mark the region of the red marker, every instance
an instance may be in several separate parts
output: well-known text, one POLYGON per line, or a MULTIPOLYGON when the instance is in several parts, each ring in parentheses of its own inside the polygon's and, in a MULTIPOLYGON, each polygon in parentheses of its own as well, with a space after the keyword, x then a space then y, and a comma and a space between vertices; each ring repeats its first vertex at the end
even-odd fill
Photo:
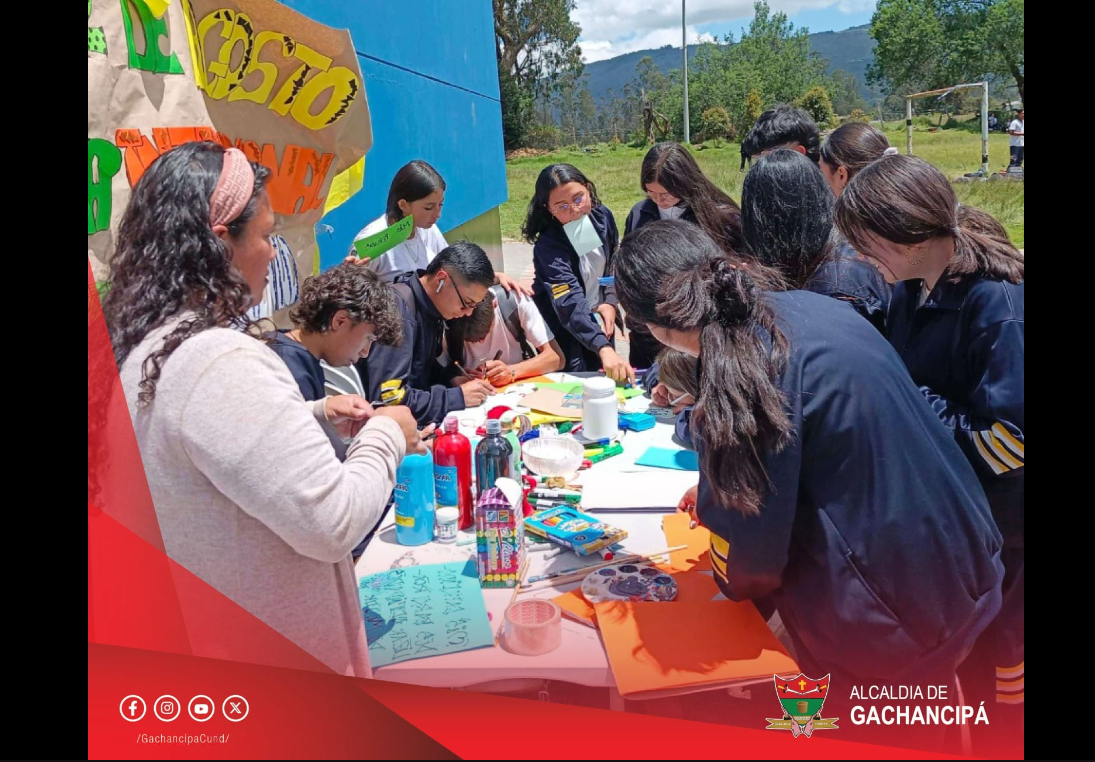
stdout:
POLYGON ((600 555, 606 560, 612 560, 614 557, 614 553, 608 548, 603 548, 599 550, 600 555))

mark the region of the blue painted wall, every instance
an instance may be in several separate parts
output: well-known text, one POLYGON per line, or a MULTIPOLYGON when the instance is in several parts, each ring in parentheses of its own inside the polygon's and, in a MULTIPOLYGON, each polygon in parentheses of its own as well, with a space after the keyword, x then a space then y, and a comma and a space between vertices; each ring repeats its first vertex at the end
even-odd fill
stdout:
POLYGON ((447 181, 446 200, 439 226, 447 231, 503 203, 507 197, 492 6, 491 0, 280 0, 287 5, 324 24, 350 30, 361 67, 371 115, 374 143, 366 157, 364 190, 322 220, 334 229, 332 234, 318 234, 322 269, 338 263, 347 253, 355 233, 383 212, 389 185, 396 171, 411 159, 423 159, 435 167, 447 181))

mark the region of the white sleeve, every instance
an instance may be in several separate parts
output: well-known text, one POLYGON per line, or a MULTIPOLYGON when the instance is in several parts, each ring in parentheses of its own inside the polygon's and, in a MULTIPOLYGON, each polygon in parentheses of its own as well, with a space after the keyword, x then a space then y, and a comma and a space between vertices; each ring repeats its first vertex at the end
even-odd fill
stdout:
POLYGON ((430 239, 430 246, 427 247, 427 263, 431 262, 439 252, 448 246, 446 239, 436 225, 429 229, 430 239))
POLYGON ((545 345, 555 337, 541 315, 533 300, 522 295, 518 295, 518 317, 530 344, 537 349, 545 345))
POLYGON ((315 407, 306 405, 285 365, 271 351, 259 347, 233 350, 214 359, 197 380, 182 411, 181 427, 185 450, 194 464, 216 488, 249 515, 259 520, 301 555, 331 563, 343 560, 379 519, 394 485, 396 468, 402 460, 406 444, 398 424, 390 419, 372 418, 350 444, 344 463, 340 463, 317 419, 315 407))

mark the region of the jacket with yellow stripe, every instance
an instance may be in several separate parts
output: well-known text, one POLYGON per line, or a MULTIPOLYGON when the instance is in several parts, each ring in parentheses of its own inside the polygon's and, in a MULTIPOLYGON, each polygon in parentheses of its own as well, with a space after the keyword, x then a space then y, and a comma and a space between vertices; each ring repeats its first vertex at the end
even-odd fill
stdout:
POLYGON ((426 294, 418 278, 425 272, 420 270, 399 275, 391 287, 401 314, 404 337, 400 346, 375 344, 366 358, 358 361, 357 367, 373 404, 408 406, 420 425, 440 423, 449 412, 465 410, 465 403, 462 389, 447 384, 460 373, 454 366, 442 366, 438 359, 442 353, 444 329, 443 317, 426 294))
MULTIPOLYGON (((575 342, 593 355, 612 343, 594 317, 582 280, 579 258, 567 237, 562 225, 555 223, 541 233, 534 246, 533 256, 535 273, 533 288, 535 301, 548 326, 557 337, 566 353, 575 342), (575 341, 568 341, 561 332, 568 334, 575 341)), ((604 275, 609 276, 613 273, 613 261, 619 241, 618 229, 611 211, 602 204, 593 207, 588 215, 602 242, 606 260, 604 275)), ((623 326, 614 285, 600 285, 600 302, 617 308, 617 324, 623 326)), ((584 367, 571 366, 568 352, 568 370, 583 371, 584 367)))
MULTIPOLYGON (((700 520, 711 532, 711 561, 715 579, 728 598, 774 604, 796 645, 802 669, 837 669, 866 678, 897 679, 898 675, 950 673, 1001 608, 1001 537, 975 473, 948 432, 923 399, 902 362, 885 338, 846 302, 799 290, 764 295, 790 345, 785 371, 776 379, 792 425, 792 440, 780 451, 761 454, 769 485, 756 516, 718 504, 703 473, 696 506, 700 520)), ((693 414, 692 433, 703 463, 706 422, 693 414)))
POLYGON ((978 474, 1008 547, 1023 547, 1025 471, 1024 434, 1024 285, 969 275, 955 282, 940 279, 922 306, 918 306, 922 285, 920 280, 904 281, 896 286, 888 317, 888 335, 928 402, 953 435, 978 474))

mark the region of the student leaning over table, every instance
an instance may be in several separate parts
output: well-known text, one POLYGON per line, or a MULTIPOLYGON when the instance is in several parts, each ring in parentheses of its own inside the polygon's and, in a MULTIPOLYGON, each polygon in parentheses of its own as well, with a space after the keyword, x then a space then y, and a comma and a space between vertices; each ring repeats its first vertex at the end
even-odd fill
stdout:
POLYGON ((445 321, 468 316, 485 297, 495 280, 495 274, 486 253, 475 243, 459 241, 443 249, 424 271, 403 274, 391 285, 402 320, 402 341, 398 344, 380 344, 374 347, 367 358, 357 362, 357 368, 363 378, 371 400, 379 404, 407 404, 421 424, 438 423, 449 413, 482 404, 495 390, 488 381, 462 376, 458 365, 442 365, 445 321))
POLYGON ((533 301, 520 294, 508 294, 499 286, 494 286, 475 308, 471 315, 447 322, 446 343, 449 357, 462 365, 473 378, 484 378, 496 387, 503 387, 524 378, 534 377, 561 370, 564 362, 562 351, 533 301))
POLYGON ((913 679, 922 684, 953 685, 955 669, 1000 607, 1001 541, 978 481, 952 438, 921 397, 896 353, 879 333, 844 303, 806 291, 764 292, 697 227, 677 220, 651 223, 625 239, 616 278, 622 304, 646 321, 659 341, 700 359, 699 395, 691 423, 701 463, 701 482, 681 502, 711 530, 711 560, 717 583, 731 600, 765 599, 776 607, 793 641, 801 669, 809 676, 831 675, 843 685, 913 679))
POLYGON ((742 226, 750 255, 762 263, 777 270, 791 288, 807 290, 847 302, 881 332, 885 332, 885 321, 892 288, 869 262, 861 258, 843 238, 833 223, 834 196, 817 165, 796 151, 780 147, 762 156, 751 169, 744 182, 742 196, 742 226))
MULTIPOLYGON (((310 276, 303 284, 299 301, 289 313, 294 329, 274 331, 265 335, 272 349, 286 363, 306 401, 320 400, 327 396, 323 363, 332 368, 344 368, 367 356, 374 341, 401 342, 402 324, 394 293, 372 270, 344 263, 318 275, 310 276)), ((346 446, 341 437, 332 436, 332 443, 340 457, 344 457, 346 446)))
MULTIPOLYGON (((249 163, 241 151, 209 142, 192 142, 161 155, 147 170, 135 188, 120 225, 112 268, 112 287, 102 305, 167 555, 340 674, 370 676, 367 644, 349 552, 378 520, 394 485, 395 470, 405 453, 424 451, 413 417, 405 407, 371 411, 362 399, 350 396, 305 402, 287 366, 263 342, 246 333, 245 313, 262 293, 273 252, 269 240, 275 220, 265 188, 269 170, 249 163), (354 435, 343 463, 337 459, 320 424, 325 419, 354 435)), ((180 587, 183 619, 205 617, 180 587)))
POLYGON ((981 210, 958 204, 951 184, 943 174, 923 160, 906 156, 886 156, 855 176, 837 203, 837 222, 857 247, 891 281, 897 281, 888 319, 889 338, 925 399, 956 441, 980 478, 1004 541, 1003 558, 1006 573, 1001 612, 962 668, 963 683, 976 699, 995 702, 1019 736, 1022 732, 1024 696, 1025 616, 1025 271, 1023 255, 1012 245, 1002 224, 981 210))

